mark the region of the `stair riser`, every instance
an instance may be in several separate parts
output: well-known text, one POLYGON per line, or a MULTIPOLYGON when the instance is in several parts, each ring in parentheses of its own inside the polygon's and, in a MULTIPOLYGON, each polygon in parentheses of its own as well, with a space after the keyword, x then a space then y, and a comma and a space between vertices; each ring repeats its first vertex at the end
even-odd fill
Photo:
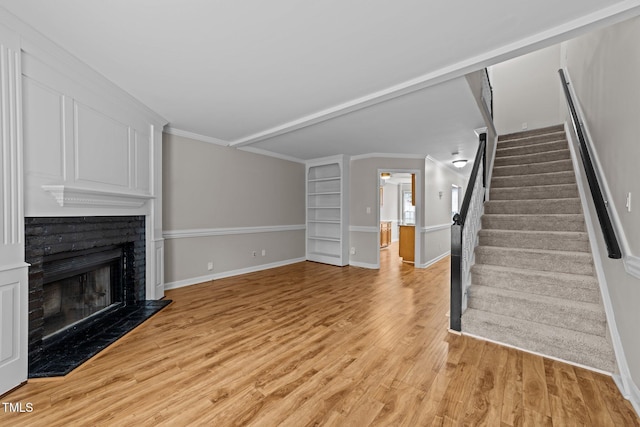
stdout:
POLYGON ((590 255, 584 256, 580 253, 566 254, 562 253, 544 254, 533 254, 526 252, 516 252, 512 251, 508 248, 492 248, 480 246, 476 248, 475 255, 476 262, 480 264, 485 264, 516 268, 522 268, 526 269, 585 275, 590 276, 594 275, 593 263, 590 255))
POLYGON ((490 286, 502 289, 532 293, 538 295, 543 295, 558 298, 564 298, 569 300, 593 303, 600 303, 599 291, 597 286, 591 278, 584 276, 574 276, 569 279, 562 277, 556 276, 552 279, 531 273, 525 270, 514 272, 493 271, 487 272, 480 268, 472 268, 472 284, 480 286, 490 286))
POLYGON ((590 247, 588 241, 568 239, 564 236, 539 238, 536 236, 517 236, 519 235, 507 236, 488 235, 479 237, 479 244, 483 246, 489 246, 510 248, 533 249, 571 251, 590 253, 590 247))
MULTIPOLYGON (((589 340, 587 335, 576 333, 571 336, 542 332, 538 329, 518 328, 510 325, 498 324, 490 320, 485 320, 480 316, 468 321, 463 315, 462 322, 462 328, 463 332, 524 349, 579 364, 592 367, 611 373, 615 368, 614 355, 605 339, 596 336, 597 340, 589 340)), ((480 312, 474 310, 475 314, 480 312)))
POLYGON ((577 199, 560 199, 558 200, 528 200, 510 201, 490 201, 485 203, 484 212, 488 214, 582 214, 581 202, 577 199))
POLYGON ((563 150, 540 153, 526 155, 496 158, 494 162, 494 166, 526 165, 545 162, 570 159, 570 153, 568 149, 563 150))
POLYGON ((552 127, 530 131, 525 131, 513 133, 511 134, 501 135, 497 138, 500 143, 505 142, 510 142, 514 141, 538 138, 556 138, 565 136, 564 127, 552 127))
POLYGON ((569 219, 562 218, 560 219, 549 219, 545 217, 531 216, 532 217, 520 216, 499 216, 499 217, 484 215, 482 218, 482 228, 487 229, 517 230, 538 231, 573 231, 586 232, 585 222, 583 218, 579 219, 573 216, 569 219))
POLYGON ((523 187, 545 185, 570 184, 575 184, 576 182, 573 171, 566 171, 568 172, 563 172, 547 174, 525 175, 519 176, 509 176, 493 177, 491 183, 491 188, 516 187, 523 187))
POLYGON ((550 151, 562 150, 567 148, 567 141, 561 138, 560 140, 541 143, 537 143, 528 145, 511 147, 505 144, 500 144, 496 151, 496 158, 539 153, 550 151))
POLYGON ((501 315, 564 328, 580 332, 604 337, 606 333, 606 323, 603 313, 595 313, 591 311, 584 311, 563 307, 559 304, 546 304, 539 301, 522 298, 515 298, 502 295, 485 295, 477 291, 482 289, 471 287, 469 291, 469 307, 479 310, 491 312, 501 315))
POLYGON ((572 171, 572 165, 571 160, 562 160, 560 161, 523 165, 510 166, 494 167, 492 176, 495 177, 540 174, 558 172, 572 171))
POLYGON ((496 188, 491 190, 490 196, 492 200, 518 200, 541 199, 554 199, 575 198, 579 197, 578 189, 576 184, 564 184, 561 185, 534 187, 496 188))

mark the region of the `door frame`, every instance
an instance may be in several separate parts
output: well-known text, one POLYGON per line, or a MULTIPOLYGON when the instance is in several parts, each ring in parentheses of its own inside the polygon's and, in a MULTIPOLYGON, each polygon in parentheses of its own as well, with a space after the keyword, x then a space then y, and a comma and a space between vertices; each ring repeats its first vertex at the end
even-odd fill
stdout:
POLYGON ((380 269, 380 193, 379 188, 380 174, 384 172, 395 173, 408 173, 416 175, 415 196, 415 214, 416 218, 415 223, 415 236, 414 259, 414 268, 423 268, 421 252, 422 244, 422 221, 424 190, 423 175, 423 171, 419 169, 389 168, 378 168, 376 176, 376 210, 377 238, 376 264, 380 269))

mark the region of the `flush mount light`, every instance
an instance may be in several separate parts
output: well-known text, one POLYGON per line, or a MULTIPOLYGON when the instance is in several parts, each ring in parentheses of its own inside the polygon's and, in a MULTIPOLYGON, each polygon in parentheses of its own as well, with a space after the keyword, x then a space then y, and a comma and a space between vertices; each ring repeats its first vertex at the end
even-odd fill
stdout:
POLYGON ((467 162, 467 160, 461 159, 457 160, 455 160, 452 162, 455 167, 457 168, 461 168, 465 166, 467 162))
POLYGON ((381 179, 386 180, 390 179, 391 177, 391 173, 381 173, 381 179))

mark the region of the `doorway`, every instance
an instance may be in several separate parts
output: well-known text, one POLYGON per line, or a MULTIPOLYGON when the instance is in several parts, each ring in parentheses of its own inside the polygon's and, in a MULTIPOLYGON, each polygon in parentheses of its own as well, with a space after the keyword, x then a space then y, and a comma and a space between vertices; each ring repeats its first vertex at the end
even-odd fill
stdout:
POLYGON ((399 261, 420 267, 421 232, 420 209, 422 201, 421 193, 422 189, 421 178, 422 174, 419 170, 403 169, 379 169, 376 179, 379 188, 378 195, 378 210, 377 220, 379 227, 378 265, 380 265, 380 252, 385 250, 387 257, 395 258, 399 261))

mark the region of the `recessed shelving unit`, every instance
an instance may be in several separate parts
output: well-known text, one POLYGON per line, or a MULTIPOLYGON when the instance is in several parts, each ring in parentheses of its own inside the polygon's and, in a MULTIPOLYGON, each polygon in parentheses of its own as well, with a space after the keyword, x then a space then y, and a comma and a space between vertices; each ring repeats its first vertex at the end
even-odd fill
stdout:
POLYGON ((334 157, 318 159, 307 162, 306 167, 306 222, 306 251, 308 260, 341 266, 348 265, 348 214, 347 210, 348 174, 348 159, 344 156, 334 156, 334 157))

